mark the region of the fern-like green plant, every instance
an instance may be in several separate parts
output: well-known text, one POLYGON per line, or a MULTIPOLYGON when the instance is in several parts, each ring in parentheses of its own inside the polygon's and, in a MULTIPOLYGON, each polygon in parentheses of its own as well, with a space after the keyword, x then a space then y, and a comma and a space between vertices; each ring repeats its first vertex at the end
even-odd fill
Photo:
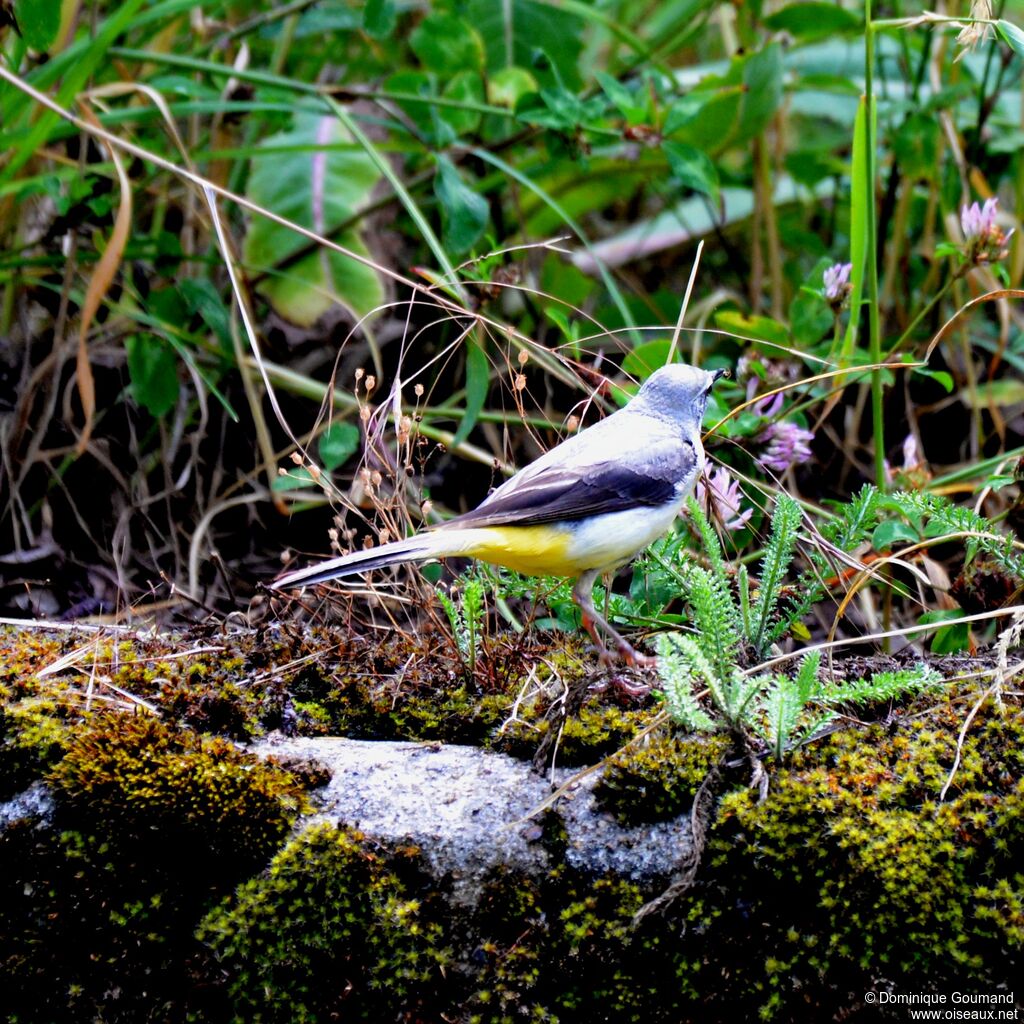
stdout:
POLYGON ((690 609, 703 645, 705 636, 712 650, 705 649, 709 659, 724 665, 741 640, 751 647, 755 657, 762 657, 769 646, 791 627, 797 616, 795 608, 785 609, 780 608, 781 587, 793 558, 801 517, 797 503, 784 493, 778 496, 772 518, 770 531, 761 565, 760 586, 752 599, 748 571, 742 566, 737 570, 734 594, 719 538, 696 499, 688 498, 687 507, 692 521, 701 538, 708 563, 707 569, 695 566, 688 560, 693 556, 680 548, 676 557, 685 561, 679 571, 684 600, 690 609), (724 641, 726 637, 732 639, 732 650, 724 641))
POLYGON ((462 578, 463 586, 461 599, 458 603, 441 589, 437 591, 438 598, 444 609, 461 658, 471 673, 475 671, 479 644, 486 612, 484 598, 486 589, 484 583, 475 576, 467 575, 462 578))
POLYGON ((768 744, 776 759, 782 760, 786 751, 804 742, 833 717, 832 712, 809 713, 809 704, 820 696, 822 685, 818 676, 821 658, 820 651, 812 651, 803 658, 796 674, 791 678, 781 673, 765 680, 765 695, 761 707, 762 715, 753 722, 755 730, 768 744))
MULTIPOLYGON (((657 637, 658 665, 666 707, 672 719, 691 731, 706 732, 722 729, 759 737, 777 759, 807 741, 834 718, 836 706, 875 703, 913 693, 934 682, 939 676, 923 668, 875 676, 837 685, 820 680, 821 654, 815 650, 804 657, 794 676, 783 674, 749 674, 741 669, 738 658, 744 645, 757 657, 762 657, 769 645, 791 627, 807 596, 782 609, 779 595, 794 554, 801 513, 795 501, 782 493, 776 502, 761 567, 760 585, 753 598, 747 570, 741 566, 732 584, 718 537, 697 502, 689 499, 689 512, 707 553, 707 567, 693 565, 682 548, 678 548, 675 571, 693 627, 692 634, 666 633, 657 637), (706 692, 711 710, 700 699, 706 692)), ((848 508, 848 515, 837 520, 832 541, 851 543, 874 528, 888 498, 866 487, 848 508)))
POLYGON ((801 516, 798 504, 783 491, 777 497, 773 514, 771 528, 762 563, 760 588, 751 612, 751 624, 754 631, 750 639, 753 647, 758 656, 762 655, 767 646, 781 635, 791 623, 784 621, 772 628, 772 619, 778 607, 780 590, 793 558, 801 516))

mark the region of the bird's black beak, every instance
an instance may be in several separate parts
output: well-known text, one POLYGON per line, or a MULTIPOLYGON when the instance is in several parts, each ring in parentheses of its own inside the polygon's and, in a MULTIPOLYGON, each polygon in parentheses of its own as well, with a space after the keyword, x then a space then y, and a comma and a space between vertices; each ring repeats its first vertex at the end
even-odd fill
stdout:
POLYGON ((725 368, 716 370, 712 373, 713 381, 717 383, 721 378, 728 378, 732 375, 729 370, 725 368))

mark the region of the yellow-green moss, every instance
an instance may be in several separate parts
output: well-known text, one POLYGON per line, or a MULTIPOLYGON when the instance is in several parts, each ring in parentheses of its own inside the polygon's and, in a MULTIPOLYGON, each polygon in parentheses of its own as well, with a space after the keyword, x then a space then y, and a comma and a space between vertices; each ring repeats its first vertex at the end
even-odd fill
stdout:
POLYGON ((674 818, 691 809, 694 796, 712 768, 717 766, 729 748, 729 741, 723 737, 700 737, 658 736, 645 743, 632 745, 615 754, 608 762, 595 788, 595 795, 601 807, 613 814, 620 823, 627 827, 674 818))
POLYGON ((959 766, 944 802, 938 799, 954 764, 964 708, 950 704, 903 723, 895 732, 879 727, 837 733, 823 743, 794 754, 790 766, 777 772, 764 803, 750 790, 732 791, 722 803, 704 886, 689 908, 690 925, 703 930, 707 943, 701 962, 720 957, 736 1002, 769 1018, 838 988, 867 989, 872 976, 883 975, 907 991, 954 984, 989 990, 1020 972, 1020 861, 1024 851, 1024 721, 1019 707, 987 705, 965 735, 959 766), (736 955, 756 943, 761 953, 756 959, 736 955))
POLYGON ((289 774, 219 738, 209 738, 168 726, 151 714, 101 714, 75 730, 64 755, 48 775, 65 813, 89 827, 101 822, 112 832, 133 839, 164 829, 174 832, 177 842, 210 855, 268 855, 283 838, 304 804, 300 788, 289 774))
MULTIPOLYGON (((330 1019, 343 1004, 346 1019, 380 1021, 413 1007, 444 982, 444 971, 451 958, 440 923, 423 920, 414 887, 409 886, 395 869, 397 858, 378 855, 360 833, 326 824, 311 827, 290 842, 274 859, 266 873, 242 886, 234 897, 206 916, 198 931, 228 973, 235 1021, 286 1020, 298 1023, 330 1019)), ((404 851, 405 874, 415 874, 415 851, 404 851)))

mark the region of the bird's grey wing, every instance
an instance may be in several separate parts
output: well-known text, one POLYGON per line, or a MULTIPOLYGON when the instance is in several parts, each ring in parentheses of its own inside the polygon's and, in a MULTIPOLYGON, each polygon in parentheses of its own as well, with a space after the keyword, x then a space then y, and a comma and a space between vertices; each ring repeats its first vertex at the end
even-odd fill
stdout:
POLYGON ((667 504, 676 498, 679 485, 690 477, 698 463, 693 444, 684 439, 674 439, 671 443, 656 444, 644 451, 642 464, 630 466, 619 460, 573 465, 550 464, 535 471, 533 465, 493 493, 475 509, 446 523, 462 526, 537 525, 563 520, 573 520, 640 507, 654 507, 667 504))

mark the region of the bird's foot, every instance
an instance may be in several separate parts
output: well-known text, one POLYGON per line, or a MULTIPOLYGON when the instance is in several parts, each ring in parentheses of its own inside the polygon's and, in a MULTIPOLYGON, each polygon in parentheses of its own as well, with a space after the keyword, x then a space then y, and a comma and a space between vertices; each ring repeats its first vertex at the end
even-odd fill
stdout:
POLYGON ((657 656, 643 654, 624 641, 620 641, 618 648, 618 652, 621 659, 629 666, 641 669, 652 669, 657 667, 657 656))

